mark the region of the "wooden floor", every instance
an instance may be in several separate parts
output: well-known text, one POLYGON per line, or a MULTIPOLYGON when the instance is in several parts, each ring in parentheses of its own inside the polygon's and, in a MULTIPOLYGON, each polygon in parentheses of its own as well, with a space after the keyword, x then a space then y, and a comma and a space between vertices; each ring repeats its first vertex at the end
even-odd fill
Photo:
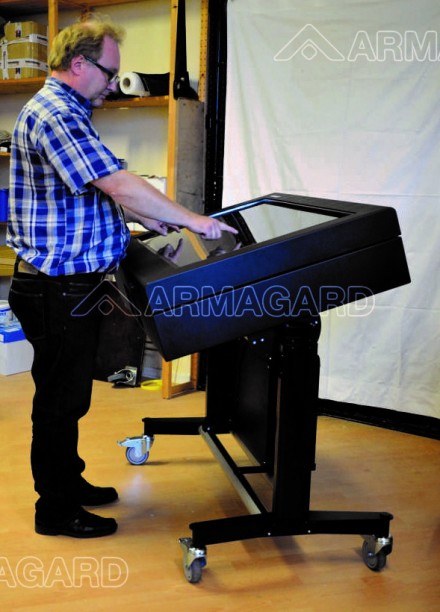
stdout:
POLYGON ((121 501, 100 511, 119 520, 119 530, 115 535, 90 541, 36 535, 33 529, 33 506, 35 499, 29 465, 30 422, 29 415, 33 386, 28 373, 0 378, 1 461, 0 498, 0 599, 3 609, 17 611, 90 611, 123 609, 137 611, 181 610, 202 611, 322 611, 338 610, 440 611, 440 445, 438 441, 323 417, 319 422, 317 449, 317 469, 313 477, 312 509, 335 510, 387 511, 395 516, 391 524, 395 547, 383 572, 371 572, 360 558, 362 537, 319 535, 260 539, 208 546, 208 563, 200 583, 192 585, 184 578, 178 537, 191 535, 188 525, 192 521, 247 514, 240 498, 200 437, 157 436, 147 465, 130 466, 116 440, 143 434, 142 418, 146 416, 191 416, 204 413, 204 394, 200 392, 169 400, 161 400, 159 392, 134 388, 116 389, 106 383, 96 383, 92 410, 82 422, 80 451, 87 461, 86 477, 95 484, 117 486, 121 501))

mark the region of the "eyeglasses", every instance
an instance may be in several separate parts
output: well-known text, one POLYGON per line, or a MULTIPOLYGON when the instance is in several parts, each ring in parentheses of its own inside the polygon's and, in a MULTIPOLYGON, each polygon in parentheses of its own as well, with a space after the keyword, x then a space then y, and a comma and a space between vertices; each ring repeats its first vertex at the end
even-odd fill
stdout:
POLYGON ((108 82, 109 85, 114 84, 119 82, 119 78, 118 74, 103 66, 95 60, 89 57, 84 55, 84 59, 95 66, 99 69, 106 75, 108 82))

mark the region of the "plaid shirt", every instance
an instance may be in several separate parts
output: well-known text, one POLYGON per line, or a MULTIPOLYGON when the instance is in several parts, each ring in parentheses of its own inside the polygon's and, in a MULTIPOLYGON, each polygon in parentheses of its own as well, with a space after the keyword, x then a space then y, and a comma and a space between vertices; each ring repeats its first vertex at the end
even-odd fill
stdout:
POLYGON ((121 169, 118 160, 101 142, 91 122, 92 107, 90 102, 69 86, 50 76, 44 86, 25 106, 18 117, 13 134, 11 151, 9 217, 7 242, 21 257, 44 273, 52 276, 109 270, 114 268, 124 255, 129 236, 122 209, 100 190, 91 185, 91 181, 113 173, 121 169))

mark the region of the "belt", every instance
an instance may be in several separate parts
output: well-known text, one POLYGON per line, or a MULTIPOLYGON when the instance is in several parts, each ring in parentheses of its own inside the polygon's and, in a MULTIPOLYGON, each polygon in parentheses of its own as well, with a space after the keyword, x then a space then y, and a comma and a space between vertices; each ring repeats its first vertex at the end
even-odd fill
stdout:
POLYGON ((105 272, 77 273, 78 274, 51 276, 40 271, 34 266, 20 257, 17 258, 14 268, 14 273, 20 275, 30 275, 42 280, 53 281, 63 281, 67 282, 71 281, 91 283, 98 283, 104 280, 115 281, 115 277, 113 273, 105 272))

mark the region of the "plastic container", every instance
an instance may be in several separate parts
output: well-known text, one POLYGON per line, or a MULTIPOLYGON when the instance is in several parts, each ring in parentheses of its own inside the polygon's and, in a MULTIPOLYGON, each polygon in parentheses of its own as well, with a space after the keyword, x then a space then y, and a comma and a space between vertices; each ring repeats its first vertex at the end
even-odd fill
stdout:
POLYGON ((13 314, 11 309, 7 300, 0 300, 0 327, 3 327, 8 326, 12 323, 13 319, 13 314))

